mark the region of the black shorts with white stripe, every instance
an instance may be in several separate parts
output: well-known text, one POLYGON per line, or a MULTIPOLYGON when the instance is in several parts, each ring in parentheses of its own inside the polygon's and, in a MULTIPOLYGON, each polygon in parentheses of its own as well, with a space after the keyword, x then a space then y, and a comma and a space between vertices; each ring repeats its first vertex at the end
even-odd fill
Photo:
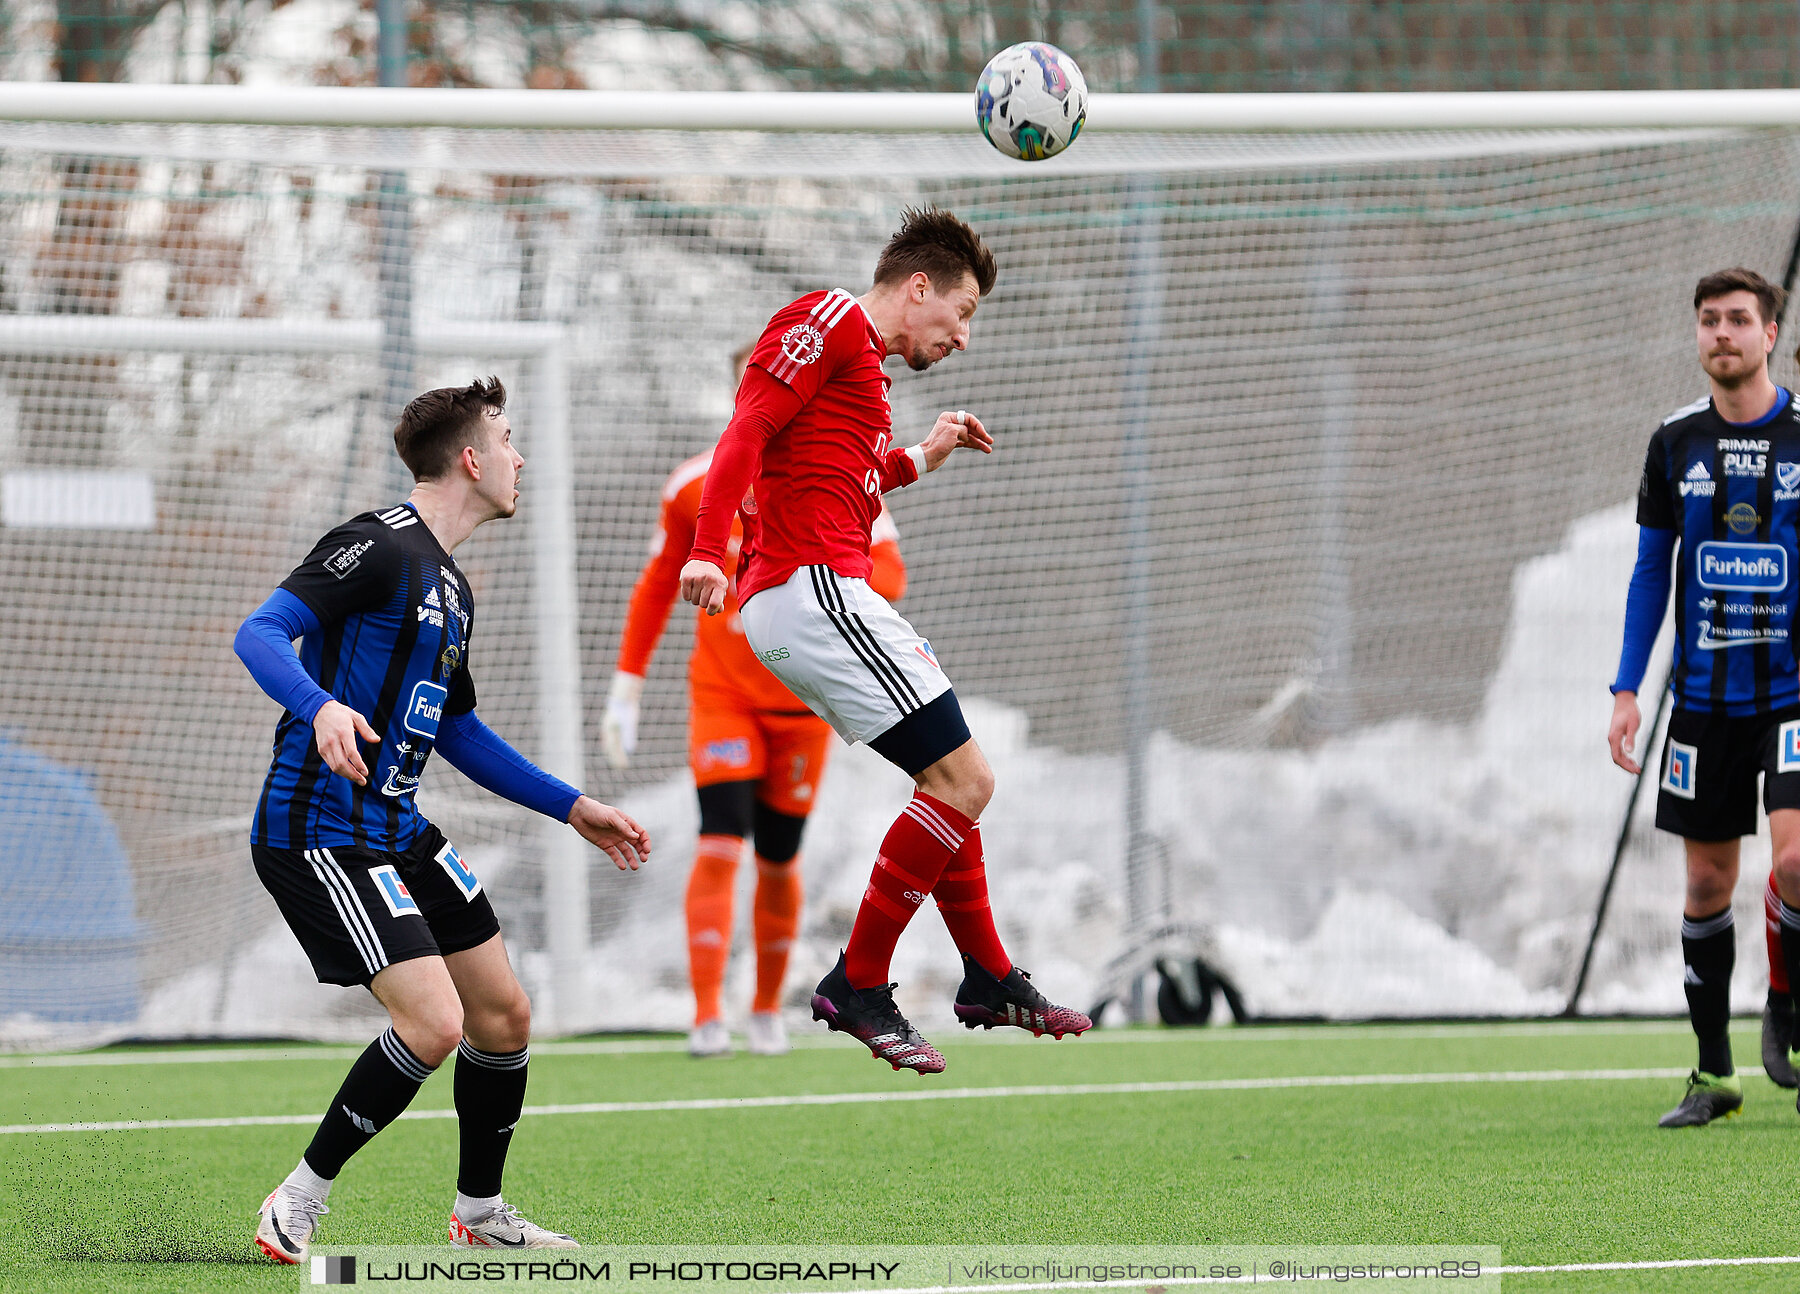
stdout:
POLYGON ((251 845, 252 859, 260 880, 304 949, 320 982, 349 986, 366 985, 387 965, 424 956, 446 955, 477 946, 499 932, 499 924, 483 888, 452 845, 433 827, 423 832, 407 851, 394 853, 349 845, 297 850, 251 845))

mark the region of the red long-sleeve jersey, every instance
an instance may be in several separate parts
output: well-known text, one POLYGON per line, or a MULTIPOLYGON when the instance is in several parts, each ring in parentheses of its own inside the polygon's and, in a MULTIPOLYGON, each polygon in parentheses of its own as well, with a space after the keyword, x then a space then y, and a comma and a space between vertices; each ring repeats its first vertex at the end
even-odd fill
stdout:
MULTIPOLYGON (((679 591, 679 574, 694 540, 696 517, 713 454, 712 450, 681 463, 663 487, 659 524, 648 561, 634 587, 619 649, 617 669, 644 676, 679 591)), ((806 709, 756 658, 742 631, 735 580, 728 590, 724 611, 714 617, 698 613, 695 646, 688 665, 690 693, 695 705, 718 704, 769 711, 793 711, 806 709)), ((890 601, 898 602, 905 590, 906 574, 894 523, 884 507, 876 517, 872 532, 870 586, 890 601)), ((738 573, 742 526, 734 519, 722 568, 730 579, 738 573)))
POLYGON ((893 448, 884 342, 855 298, 840 288, 801 297, 774 315, 753 351, 732 420, 717 447, 702 496, 690 557, 724 565, 735 515, 744 504, 743 560, 737 582, 740 601, 786 580, 803 565, 825 565, 845 578, 867 578, 871 571, 871 529, 880 511, 883 492, 916 481, 919 469, 906 451, 893 448))

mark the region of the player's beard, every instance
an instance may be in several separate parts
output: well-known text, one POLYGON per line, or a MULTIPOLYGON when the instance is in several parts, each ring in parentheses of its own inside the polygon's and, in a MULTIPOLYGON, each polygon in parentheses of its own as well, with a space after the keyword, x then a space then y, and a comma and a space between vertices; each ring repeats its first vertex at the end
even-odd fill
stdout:
POLYGON ((1753 380, 1760 366, 1747 362, 1740 371, 1720 373, 1715 371, 1713 365, 1715 360, 1736 358, 1748 362, 1749 357, 1740 352, 1732 356, 1709 356, 1705 367, 1709 377, 1720 386, 1728 390, 1736 390, 1753 380))
POLYGON ((925 371, 937 360, 932 352, 925 348, 915 348, 908 357, 907 362, 910 368, 915 371, 925 371))

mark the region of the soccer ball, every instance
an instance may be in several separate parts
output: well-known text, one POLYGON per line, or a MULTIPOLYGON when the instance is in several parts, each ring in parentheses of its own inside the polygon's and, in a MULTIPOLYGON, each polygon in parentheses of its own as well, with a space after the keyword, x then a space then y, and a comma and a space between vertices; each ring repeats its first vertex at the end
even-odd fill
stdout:
POLYGON ((1000 51, 988 63, 978 79, 976 98, 977 119, 983 132, 996 149, 1015 159, 1034 161, 1057 155, 1075 141, 1085 120, 1087 89, 1082 73, 1069 55, 1045 42, 1023 42, 1000 51))

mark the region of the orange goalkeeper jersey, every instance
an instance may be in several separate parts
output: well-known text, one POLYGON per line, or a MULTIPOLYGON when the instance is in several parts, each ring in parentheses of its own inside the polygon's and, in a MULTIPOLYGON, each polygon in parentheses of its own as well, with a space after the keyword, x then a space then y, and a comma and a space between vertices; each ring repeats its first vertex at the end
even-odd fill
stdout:
MULTIPOLYGON (((679 577, 693 544, 696 518, 712 450, 681 463, 668 479, 662 491, 659 527, 651 544, 651 557, 633 588, 616 669, 643 677, 679 592, 679 577)), ((778 681, 755 657, 744 635, 737 601, 736 576, 742 539, 742 520, 734 517, 724 570, 730 582, 723 610, 714 617, 698 612, 695 644, 687 672, 693 705, 745 706, 763 711, 803 711, 807 707, 778 681)), ((896 528, 884 505, 872 526, 870 587, 892 603, 904 594, 906 579, 896 528)))

